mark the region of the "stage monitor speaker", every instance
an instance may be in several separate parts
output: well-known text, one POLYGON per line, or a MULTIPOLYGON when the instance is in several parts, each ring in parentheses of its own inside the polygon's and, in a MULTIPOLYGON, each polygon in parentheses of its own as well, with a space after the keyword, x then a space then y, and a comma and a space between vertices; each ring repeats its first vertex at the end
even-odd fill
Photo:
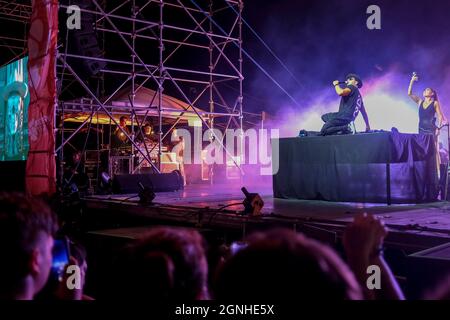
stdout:
POLYGON ((174 171, 170 173, 148 174, 131 174, 115 175, 113 182, 113 192, 117 194, 125 194, 138 193, 141 189, 140 184, 153 190, 153 192, 168 192, 175 191, 183 189, 183 179, 179 172, 180 171, 174 171))

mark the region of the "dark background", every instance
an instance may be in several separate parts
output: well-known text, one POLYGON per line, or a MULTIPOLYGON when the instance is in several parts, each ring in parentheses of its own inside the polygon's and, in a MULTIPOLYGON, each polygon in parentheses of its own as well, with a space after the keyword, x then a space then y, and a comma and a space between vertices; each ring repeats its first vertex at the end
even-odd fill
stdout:
MULTIPOLYGON (((290 76, 245 26, 244 47, 296 100, 296 104, 246 58, 244 59, 245 91, 245 110, 257 112, 264 110, 275 115, 282 112, 284 106, 301 110, 309 108, 311 100, 321 95, 333 95, 332 90, 328 90, 332 80, 341 79, 349 72, 357 72, 366 81, 395 72, 399 79, 398 90, 402 92, 406 90, 410 74, 414 71, 419 73, 421 82, 438 90, 445 111, 448 98, 447 89, 450 84, 449 69, 449 42, 450 20, 448 16, 450 2, 443 0, 422 1, 410 0, 379 0, 375 1, 355 0, 311 0, 297 1, 281 0, 273 1, 245 0, 244 5, 244 17, 274 51, 285 64, 295 77, 290 76), (367 30, 366 25, 367 16, 366 9, 370 4, 377 4, 381 9, 382 30, 367 30)), ((24 25, 0 18, 0 34, 5 37, 13 34, 24 37, 24 25)), ((20 55, 20 48, 10 50, 2 46, 0 50, 0 65, 6 62, 16 55, 20 55)), ((173 59, 173 65, 186 65, 186 56, 194 68, 203 57, 196 55, 193 59, 188 53, 185 57, 173 59)), ((113 47, 116 56, 121 54, 117 42, 106 44, 113 47)), ((5 40, 0 37, 0 45, 5 45, 5 40)), ((226 23, 226 19, 218 18, 222 23, 226 23)), ((185 0, 186 4, 193 5, 189 0, 185 0)), ((25 3, 30 1, 17 1, 25 3)))
MULTIPOLYGON (((296 99, 300 105, 304 106, 335 79, 342 79, 348 72, 356 72, 364 79, 380 77, 393 70, 400 75, 409 77, 414 70, 419 74, 420 80, 437 89, 441 95, 447 96, 449 80, 448 75, 450 54, 449 43, 450 20, 448 16, 450 2, 442 0, 422 1, 400 0, 363 1, 365 0, 268 1, 246 0, 245 15, 247 20, 285 63, 298 80, 299 84, 268 54, 252 36, 248 35, 245 39, 247 48, 296 99), (367 30, 366 21, 369 16, 365 11, 370 4, 377 4, 381 9, 381 30, 367 30)), ((268 110, 274 110, 277 104, 291 103, 288 98, 247 61, 246 66, 246 80, 247 108, 257 109, 264 104, 268 110), (260 98, 261 105, 249 96, 260 98)), ((406 91, 408 79, 405 85, 399 89, 406 91)))

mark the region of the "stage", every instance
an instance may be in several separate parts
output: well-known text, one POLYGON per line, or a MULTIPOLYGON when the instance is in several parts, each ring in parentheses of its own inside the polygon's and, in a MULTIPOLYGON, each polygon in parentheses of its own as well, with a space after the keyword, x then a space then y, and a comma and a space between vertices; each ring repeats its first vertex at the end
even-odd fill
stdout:
POLYGON ((433 202, 438 199, 439 179, 437 175, 436 143, 433 135, 409 134, 383 131, 379 132, 349 134, 345 135, 279 138, 279 164, 274 179, 274 195, 278 198, 310 200, 323 200, 339 202, 392 203, 400 204, 433 202))
POLYGON ((337 243, 345 227, 357 214, 365 212, 377 215, 384 220, 390 231, 386 245, 391 247, 413 252, 433 247, 450 241, 450 204, 446 202, 437 202, 425 204, 413 204, 391 205, 363 203, 343 203, 309 200, 297 200, 277 199, 273 197, 271 184, 245 185, 250 192, 256 192, 261 195, 265 203, 261 216, 253 217, 244 216, 239 212, 244 209, 240 203, 245 198, 240 189, 241 185, 239 181, 225 185, 187 185, 183 191, 158 193, 152 205, 141 205, 136 194, 110 195, 95 195, 84 198, 87 213, 85 217, 92 232, 116 235, 130 235, 137 236, 154 224, 177 225, 207 230, 233 231, 245 235, 254 230, 280 226, 292 228, 327 242, 337 243), (226 205, 232 205, 223 209, 226 205))

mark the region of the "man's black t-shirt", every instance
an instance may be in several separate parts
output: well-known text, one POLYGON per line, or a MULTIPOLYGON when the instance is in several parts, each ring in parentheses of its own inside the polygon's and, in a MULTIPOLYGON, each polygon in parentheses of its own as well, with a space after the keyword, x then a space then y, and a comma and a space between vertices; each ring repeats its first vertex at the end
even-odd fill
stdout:
POLYGON ((339 117, 345 119, 352 121, 355 119, 363 105, 362 97, 357 87, 352 85, 349 85, 345 87, 351 89, 351 92, 348 96, 342 96, 340 103, 339 110, 339 117))
MULTIPOLYGON (((124 133, 117 127, 116 128, 113 133, 111 139, 111 146, 113 149, 117 149, 131 147, 131 143, 124 133)), ((129 136, 131 133, 128 129, 128 127, 123 127, 123 130, 125 130, 129 136)))

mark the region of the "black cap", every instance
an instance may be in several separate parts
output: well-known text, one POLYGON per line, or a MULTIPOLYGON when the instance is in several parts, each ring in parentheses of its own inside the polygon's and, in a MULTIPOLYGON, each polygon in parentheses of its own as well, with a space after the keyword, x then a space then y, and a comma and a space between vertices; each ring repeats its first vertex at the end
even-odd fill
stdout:
POLYGON ((356 74, 351 73, 346 76, 346 80, 350 78, 356 78, 354 79, 358 81, 358 88, 361 88, 363 85, 363 83, 360 77, 356 74))

